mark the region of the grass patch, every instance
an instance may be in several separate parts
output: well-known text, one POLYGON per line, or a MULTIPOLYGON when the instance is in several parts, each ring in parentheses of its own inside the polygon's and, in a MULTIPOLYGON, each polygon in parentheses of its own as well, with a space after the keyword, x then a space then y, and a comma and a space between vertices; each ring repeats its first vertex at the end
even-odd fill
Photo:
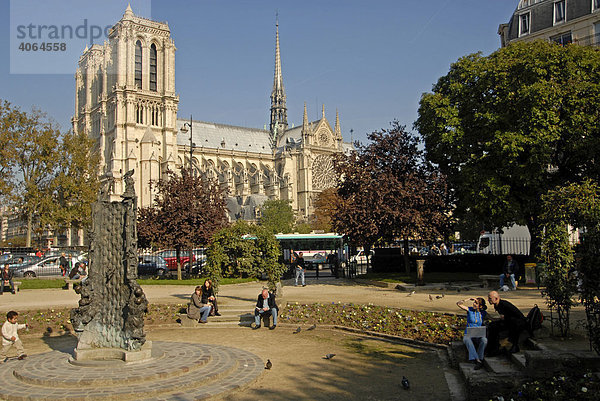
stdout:
MULTIPOLYGON (((178 280, 174 279, 138 279, 137 282, 141 285, 187 285, 192 286, 201 285, 207 279, 203 277, 198 278, 178 280)), ((257 278, 222 278, 219 285, 237 284, 242 283, 257 281, 257 278)))
MULTIPOLYGON (((426 283, 455 282, 460 281, 479 281, 479 273, 463 272, 433 272, 429 273, 425 272, 424 279, 426 283)), ((416 283, 417 279, 416 273, 412 273, 408 274, 404 273, 368 273, 366 274, 357 276, 358 278, 372 280, 394 283, 416 283)))
POLYGON ((57 288, 61 288, 65 286, 65 281, 62 279, 40 279, 36 278, 32 279, 21 279, 15 278, 14 281, 21 281, 20 289, 42 289, 57 288))

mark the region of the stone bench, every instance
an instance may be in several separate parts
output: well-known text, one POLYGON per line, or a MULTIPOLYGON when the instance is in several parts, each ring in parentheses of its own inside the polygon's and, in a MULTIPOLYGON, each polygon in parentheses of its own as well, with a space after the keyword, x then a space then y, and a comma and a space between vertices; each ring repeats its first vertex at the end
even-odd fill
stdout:
MULTIPOLYGON (((23 282, 17 281, 13 281, 14 291, 17 292, 20 290, 19 288, 22 283, 23 282)), ((10 291, 10 286, 11 285, 7 284, 3 286, 6 288, 8 288, 8 291, 10 291)))
POLYGON ((69 290, 69 289, 73 288, 74 285, 80 283, 83 279, 84 278, 74 279, 70 279, 66 278, 64 279, 65 283, 65 289, 69 290))
POLYGON ((499 284, 499 274, 497 275, 481 275, 477 276, 483 281, 483 287, 485 288, 489 288, 493 286, 498 286, 499 284), (497 283, 495 284, 490 285, 491 281, 497 283))

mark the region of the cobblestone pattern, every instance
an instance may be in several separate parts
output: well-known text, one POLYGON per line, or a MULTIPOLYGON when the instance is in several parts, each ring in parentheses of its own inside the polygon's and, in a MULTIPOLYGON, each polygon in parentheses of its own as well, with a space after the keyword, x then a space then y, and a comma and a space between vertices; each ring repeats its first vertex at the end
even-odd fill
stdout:
POLYGON ((157 400, 199 400, 244 386, 256 379, 264 371, 263 362, 255 355, 239 349, 219 346, 182 343, 154 342, 153 346, 160 348, 165 354, 161 357, 148 362, 129 365, 97 367, 84 367, 71 365, 68 361, 68 355, 57 351, 32 356, 23 361, 12 360, 0 366, 0 399, 11 400, 144 400, 148 399, 157 400))

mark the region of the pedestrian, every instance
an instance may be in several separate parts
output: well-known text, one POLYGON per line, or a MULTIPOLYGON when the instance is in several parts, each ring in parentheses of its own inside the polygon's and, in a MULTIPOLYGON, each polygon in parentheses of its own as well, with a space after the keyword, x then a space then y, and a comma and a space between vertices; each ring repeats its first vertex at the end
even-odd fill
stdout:
POLYGON ((188 305, 187 314, 188 318, 196 320, 202 323, 207 323, 207 319, 210 313, 211 309, 211 304, 204 304, 201 302, 202 292, 202 286, 197 286, 194 292, 191 297, 190 302, 188 305))
POLYGON ((497 354, 499 350, 499 336, 501 331, 508 330, 508 338, 512 345, 509 351, 511 353, 519 352, 519 347, 518 342, 521 332, 527 328, 527 321, 522 312, 515 306, 511 303, 505 300, 501 300, 498 291, 491 291, 488 295, 488 300, 490 304, 494 306, 495 311, 500 315, 500 319, 490 323, 488 327, 488 356, 492 356, 497 354))
POLYGON ((63 277, 66 276, 68 268, 68 261, 67 261, 65 252, 62 252, 60 257, 59 259, 59 263, 61 271, 61 273, 63 277))
POLYGON ((269 328, 272 330, 276 328, 277 324, 278 307, 276 303, 274 294, 270 293, 268 289, 264 288, 261 293, 258 297, 254 313, 255 317, 255 320, 253 329, 259 329, 261 326, 261 318, 267 315, 271 315, 273 319, 273 325, 269 328))
POLYGON ((442 255, 448 255, 448 250, 445 244, 446 243, 442 243, 440 246, 440 251, 442 255))
POLYGON ((298 281, 299 277, 301 277, 302 287, 306 286, 305 281, 305 262, 303 256, 303 252, 299 252, 295 259, 295 286, 298 286, 298 281))
POLYGON ((504 290, 505 282, 506 280, 510 280, 513 290, 517 290, 516 278, 519 271, 519 266, 517 262, 513 259, 512 255, 507 255, 506 260, 503 266, 503 273, 499 276, 500 290, 504 290))
POLYGON ((0 295, 2 295, 4 291, 4 286, 9 284, 11 291, 12 294, 15 294, 15 291, 13 281, 13 272, 10 268, 9 264, 5 262, 4 268, 1 273, 0 276, 1 281, 0 290, 0 295))
POLYGON ((6 362, 8 353, 13 346, 15 347, 18 355, 17 359, 22 360, 27 356, 25 353, 23 345, 18 335, 18 329, 29 328, 27 324, 17 324, 18 314, 16 311, 9 311, 7 314, 7 321, 3 325, 1 330, 2 332, 2 344, 3 344, 1 356, 2 358, 2 362, 6 362))

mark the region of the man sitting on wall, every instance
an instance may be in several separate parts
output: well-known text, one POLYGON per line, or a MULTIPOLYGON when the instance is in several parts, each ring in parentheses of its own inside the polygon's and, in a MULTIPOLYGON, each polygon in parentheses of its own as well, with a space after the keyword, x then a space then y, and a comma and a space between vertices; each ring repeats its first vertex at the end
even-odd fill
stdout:
POLYGON ((261 326, 261 320, 263 316, 267 315, 271 315, 273 319, 273 325, 269 328, 272 330, 276 328, 277 322, 278 306, 276 305, 275 298, 274 294, 269 293, 268 289, 264 288, 258 297, 254 313, 255 315, 255 324, 254 329, 259 329, 261 326))
POLYGON ((512 258, 512 255, 507 255, 506 260, 503 267, 503 273, 499 276, 500 280, 500 290, 502 290, 505 285, 505 281, 510 279, 513 291, 517 289, 516 282, 516 277, 519 271, 519 266, 517 262, 512 258))

